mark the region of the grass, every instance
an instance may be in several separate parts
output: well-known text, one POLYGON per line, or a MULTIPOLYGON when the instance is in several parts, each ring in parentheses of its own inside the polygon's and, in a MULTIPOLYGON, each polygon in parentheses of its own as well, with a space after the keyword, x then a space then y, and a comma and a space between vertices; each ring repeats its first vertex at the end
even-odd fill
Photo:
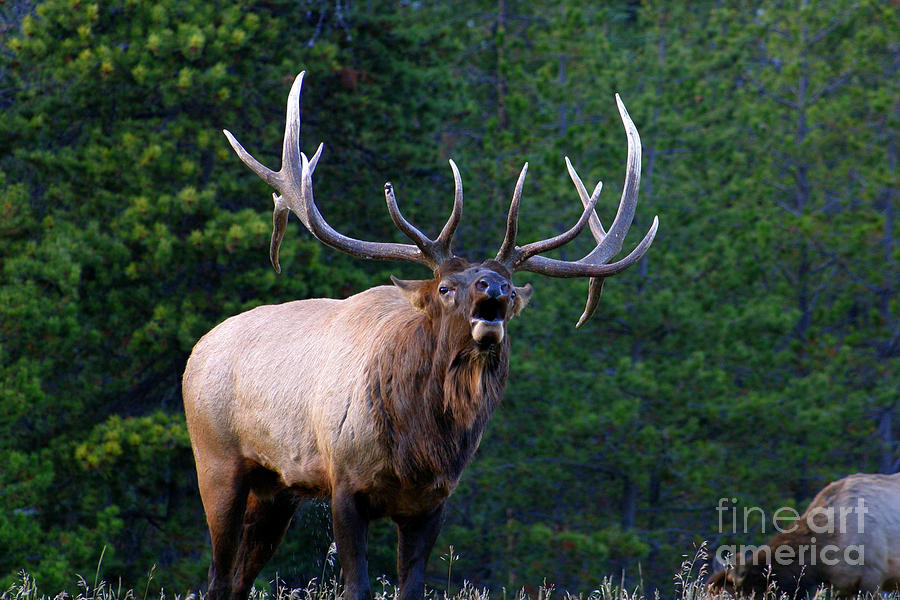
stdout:
MULTIPOLYGON (((530 595, 523 589, 511 594, 504 590, 494 594, 483 588, 477 588, 468 581, 451 595, 441 590, 426 589, 425 600, 493 600, 518 600, 663 600, 656 592, 649 598, 638 588, 628 590, 609 576, 600 586, 586 595, 574 595, 567 592, 557 593, 552 586, 541 586, 535 595, 530 595)), ((77 576, 78 591, 74 596, 64 592, 49 594, 39 591, 35 581, 26 573, 21 572, 19 581, 0 595, 0 600, 158 600, 205 600, 203 593, 177 594, 171 595, 162 590, 158 597, 148 597, 145 591, 126 590, 102 580, 92 584, 83 577, 77 576)), ((333 579, 325 582, 312 581, 304 588, 289 588, 274 581, 269 589, 253 588, 249 600, 342 600, 342 590, 339 582, 333 579)), ((681 583, 672 600, 731 600, 731 596, 726 593, 714 596, 706 592, 704 578, 698 576, 687 581, 684 573, 675 578, 681 583)), ((379 585, 373 591, 375 600, 397 600, 399 590, 385 578, 379 578, 379 585)), ((816 594, 816 600, 831 600, 828 591, 816 594)), ((879 596, 879 600, 898 600, 898 594, 879 596)), ((779 595, 774 593, 766 595, 768 600, 776 600, 779 595)))
MULTIPOLYGON (((467 582, 453 592, 426 588, 425 600, 664 600, 657 591, 648 596, 640 585, 629 591, 623 582, 607 576, 598 588, 585 595, 556 591, 552 585, 542 585, 536 593, 529 594, 523 589, 510 593, 505 589, 495 593, 467 582)), ((18 581, 0 595, 0 600, 157 600, 156 596, 148 596, 154 569, 150 571, 146 588, 142 591, 123 589, 121 583, 114 585, 100 579, 100 563, 91 583, 79 574, 76 579, 78 592, 74 595, 64 592, 49 594, 40 591, 34 579, 26 572, 21 572, 18 581)), ((336 577, 326 580, 324 568, 321 580, 314 579, 304 588, 289 588, 277 579, 266 589, 253 587, 249 600, 342 600, 342 588, 336 577)), ((709 594, 705 584, 708 574, 704 567, 695 570, 695 565, 705 564, 706 548, 701 548, 693 559, 686 557, 674 579, 675 591, 670 600, 734 600, 727 592, 709 594)), ((383 575, 373 591, 374 600, 398 600, 398 589, 383 575)), ((206 600, 203 593, 169 594, 161 589, 158 600, 206 600)), ((455 557, 452 545, 449 554, 440 557, 448 564, 448 591, 455 557)), ((771 587, 762 600, 795 600, 779 594, 771 587)), ((830 590, 820 590, 813 600, 832 600, 830 590)), ((900 600, 900 593, 877 596, 877 600, 900 600)), ((335 551, 331 547, 326 563, 333 564, 335 551)), ((860 600, 876 600, 870 595, 860 600)))
MULTIPOLYGON (((486 588, 477 588, 468 581, 450 595, 441 590, 426 589, 425 600, 493 600, 516 600, 646 600, 638 590, 628 592, 608 577, 598 589, 585 596, 574 596, 568 593, 557 593, 551 585, 538 588, 536 597, 526 593, 524 589, 511 594, 504 590, 492 595, 486 588)), ((122 590, 121 584, 117 586, 105 581, 95 581, 93 585, 81 576, 76 577, 78 591, 74 596, 64 592, 49 594, 40 591, 36 583, 28 573, 20 572, 20 580, 0 595, 0 600, 157 600, 133 589, 122 590)), ((336 579, 323 582, 312 580, 306 588, 291 589, 275 582, 267 589, 253 588, 249 600, 342 600, 342 587, 336 579)), ((378 581, 380 585, 373 590, 375 600, 397 600, 399 590, 383 576, 378 581)), ((158 600, 205 600, 205 595, 198 593, 168 595, 164 590, 158 595, 158 600)), ((682 600, 694 600, 691 596, 682 600)))

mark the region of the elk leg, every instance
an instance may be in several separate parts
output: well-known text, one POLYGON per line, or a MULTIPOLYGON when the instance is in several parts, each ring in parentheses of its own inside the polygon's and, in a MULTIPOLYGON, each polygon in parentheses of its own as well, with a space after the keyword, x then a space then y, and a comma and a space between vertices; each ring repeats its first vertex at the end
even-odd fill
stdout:
POLYGON ((230 600, 232 592, 231 585, 235 557, 240 539, 242 518, 245 510, 249 489, 242 472, 240 468, 230 469, 230 477, 221 475, 229 470, 210 469, 198 469, 198 483, 210 533, 212 549, 212 563, 209 570, 208 600, 230 600))
POLYGON ((256 577, 272 556, 282 540, 299 503, 298 499, 288 490, 282 490, 274 498, 263 500, 253 493, 249 495, 247 506, 243 519, 243 530, 234 569, 232 599, 246 599, 256 577))
POLYGON ((441 527, 442 522, 443 502, 429 513, 407 518, 395 518, 398 528, 398 572, 401 600, 421 600, 424 595, 424 575, 426 563, 441 527))
POLYGON ((368 524, 369 520, 364 510, 362 499, 351 492, 334 488, 331 504, 334 536, 339 560, 344 574, 345 600, 371 600, 372 596, 369 583, 366 553, 368 524))

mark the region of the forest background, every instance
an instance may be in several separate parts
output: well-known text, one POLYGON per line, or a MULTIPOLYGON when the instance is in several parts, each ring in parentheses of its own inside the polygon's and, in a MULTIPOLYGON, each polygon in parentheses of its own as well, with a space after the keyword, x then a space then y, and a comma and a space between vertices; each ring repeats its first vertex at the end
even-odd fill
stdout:
MULTIPOLYGON (((622 187, 626 142, 612 94, 620 93, 643 137, 643 180, 631 245, 659 213, 660 235, 640 265, 608 282, 595 318, 576 332, 588 282, 519 275, 537 288, 526 314, 512 324, 512 371, 506 398, 454 497, 430 565, 430 585, 444 586, 453 545, 452 582, 511 589, 548 583, 573 591, 588 592, 607 575, 667 591, 679 564, 705 540, 712 546, 765 540, 756 521, 747 535, 719 522, 716 505, 801 508, 826 482, 855 471, 896 472, 900 466, 900 241, 897 228, 900 103, 900 10, 896 1, 644 2, 262 0, 5 0, 0 12, 0 588, 26 568, 51 593, 94 571, 105 548, 100 575, 142 589, 154 564, 152 587, 181 593, 203 586, 210 552, 180 400, 180 375, 195 340, 224 318, 263 303, 319 296, 343 297, 397 276, 426 277, 416 266, 359 261, 321 246, 293 219, 284 243, 280 277, 268 263, 272 192, 236 158, 220 131, 227 126, 263 163, 278 166, 286 94, 295 75, 305 69, 302 144, 307 153, 325 141, 315 188, 322 212, 342 232, 373 240, 400 240, 382 203, 381 184, 391 179, 406 214, 428 232, 439 226, 452 204, 451 156, 460 166, 467 196, 458 249, 478 261, 496 251, 517 172, 529 160, 519 239, 547 238, 573 223, 581 208, 562 161, 568 155, 589 186, 602 178, 601 220, 610 222, 622 187)), ((278 576, 293 586, 328 573, 328 510, 317 502, 303 507, 260 583, 278 576)), ((392 528, 382 523, 371 533, 371 574, 394 576, 392 528)), ((575 259, 591 246, 584 235, 562 254, 575 259)))

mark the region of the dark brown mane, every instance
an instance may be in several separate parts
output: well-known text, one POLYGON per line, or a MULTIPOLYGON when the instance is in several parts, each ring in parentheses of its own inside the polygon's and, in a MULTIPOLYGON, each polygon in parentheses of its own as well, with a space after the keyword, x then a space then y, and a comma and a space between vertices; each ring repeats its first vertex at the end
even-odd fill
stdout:
MULTIPOLYGON (((418 312, 411 312, 411 319, 397 330, 393 337, 393 352, 379 356, 372 364, 368 397, 385 442, 390 446, 398 478, 405 483, 417 482, 426 473, 443 473, 455 483, 473 455, 489 418, 501 401, 508 373, 509 344, 508 337, 488 352, 478 352, 471 338, 468 323, 454 315, 440 316, 440 309, 430 293, 422 296, 429 305, 418 312)), ((435 280, 422 283, 427 289, 438 286, 435 280)))

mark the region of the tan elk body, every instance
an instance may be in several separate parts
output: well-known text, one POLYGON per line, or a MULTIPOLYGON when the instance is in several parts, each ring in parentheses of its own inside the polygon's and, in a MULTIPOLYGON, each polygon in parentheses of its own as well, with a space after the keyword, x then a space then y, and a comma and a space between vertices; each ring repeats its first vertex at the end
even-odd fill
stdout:
MULTIPOLYGON (((415 311, 397 286, 378 286, 344 300, 310 299, 257 308, 228 319, 201 339, 194 349, 184 381, 185 404, 197 461, 217 472, 230 466, 236 456, 279 475, 281 485, 314 495, 330 495, 336 478, 356 491, 383 490, 391 492, 378 499, 391 514, 414 514, 450 493, 480 436, 480 426, 462 456, 439 456, 446 448, 431 448, 443 432, 422 403, 374 407, 372 389, 363 383, 393 378, 395 386, 424 379, 433 370, 447 370, 449 365, 435 362, 435 356, 423 353, 427 315, 415 311), (394 457, 390 428, 377 418, 385 410, 394 423, 406 425, 406 437, 407 453, 416 460, 394 457), (257 372, 270 374, 268 378, 256 377, 257 372), (277 323, 278 335, 273 335, 273 323, 277 323), (429 475, 422 480, 423 467, 429 475)), ((500 354, 478 362, 497 361, 500 368, 493 376, 476 369, 464 390, 453 392, 452 423, 464 432, 484 423, 500 397, 507 370, 500 354), (492 386, 491 402, 478 402, 485 386, 492 386)), ((259 495, 270 495, 274 489, 267 491, 254 489, 259 495)), ((407 401, 410 395, 400 394, 393 397, 407 401)))
POLYGON ((634 213, 640 174, 640 139, 620 100, 619 108, 628 136, 628 172, 617 216, 607 233, 593 211, 601 186, 589 194, 567 159, 568 170, 585 209, 577 224, 560 236, 522 246, 516 245, 517 213, 527 166, 522 169, 510 207, 506 235, 496 258, 473 264, 455 255, 450 244, 462 211, 462 182, 454 162, 450 162, 455 184, 454 208, 437 239, 428 238, 401 216, 391 184, 385 184, 385 197, 392 220, 414 244, 368 242, 349 238, 334 230, 321 216, 313 198, 312 175, 321 154, 321 144, 311 160, 299 150, 301 72, 289 94, 281 171, 273 172, 251 157, 230 133, 225 134, 243 161, 276 190, 270 258, 279 272, 278 254, 290 211, 324 244, 362 258, 411 261, 431 268, 434 278, 421 281, 393 280, 394 286, 379 286, 342 300, 310 299, 260 307, 225 320, 196 343, 183 377, 184 405, 214 554, 209 576, 210 600, 245 599, 256 576, 276 549, 300 500, 322 496, 331 500, 334 533, 348 600, 371 598, 366 565, 366 533, 370 520, 386 516, 397 522, 399 594, 405 600, 423 597, 425 564, 440 527, 443 506, 475 452, 491 414, 502 399, 509 367, 508 321, 526 306, 532 288, 512 285, 513 273, 520 270, 560 277, 591 277, 588 302, 579 325, 594 313, 603 279, 627 269, 647 251, 657 231, 656 218, 642 242, 622 261, 608 262, 618 253, 634 213), (588 223, 597 245, 583 260, 567 262, 538 256, 571 241, 588 223))
POLYGON ((722 564, 707 583, 712 591, 727 590, 733 595, 763 598, 768 590, 786 594, 790 599, 812 594, 819 586, 832 586, 841 597, 852 597, 860 593, 876 594, 881 591, 900 591, 900 473, 892 475, 855 474, 833 482, 819 492, 804 512, 794 523, 785 526, 767 544, 747 553, 735 555, 733 567, 726 569, 722 564))

